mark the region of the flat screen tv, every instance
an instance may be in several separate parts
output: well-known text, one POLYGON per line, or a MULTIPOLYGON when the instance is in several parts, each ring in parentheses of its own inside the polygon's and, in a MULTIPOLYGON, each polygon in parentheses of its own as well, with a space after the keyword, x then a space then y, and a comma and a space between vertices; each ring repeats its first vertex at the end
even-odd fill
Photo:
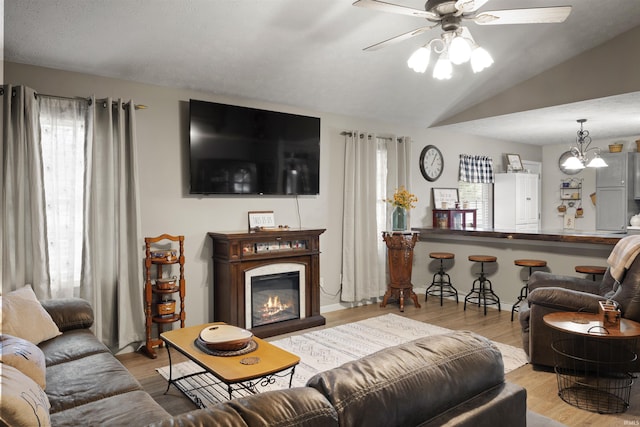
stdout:
POLYGON ((190 100, 190 194, 319 195, 320 145, 320 118, 196 100, 190 100))

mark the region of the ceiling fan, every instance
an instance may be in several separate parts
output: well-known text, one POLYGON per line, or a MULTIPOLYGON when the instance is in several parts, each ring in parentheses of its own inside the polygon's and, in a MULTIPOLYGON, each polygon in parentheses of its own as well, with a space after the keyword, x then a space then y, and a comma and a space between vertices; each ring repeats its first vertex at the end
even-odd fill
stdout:
POLYGON ((414 52, 408 61, 408 65, 417 72, 425 72, 428 65, 432 45, 435 52, 441 54, 434 68, 434 77, 440 79, 452 78, 452 64, 460 64, 470 60, 473 71, 478 72, 492 64, 493 60, 488 52, 477 45, 468 28, 462 25, 463 21, 469 21, 479 25, 492 25, 554 23, 564 22, 572 10, 572 6, 563 6, 499 10, 478 12, 489 0, 427 0, 423 10, 377 0, 357 0, 352 5, 381 11, 425 18, 430 24, 366 47, 364 51, 374 51, 391 44, 406 40, 426 32, 438 26, 442 28, 443 32, 440 38, 433 39, 414 52))

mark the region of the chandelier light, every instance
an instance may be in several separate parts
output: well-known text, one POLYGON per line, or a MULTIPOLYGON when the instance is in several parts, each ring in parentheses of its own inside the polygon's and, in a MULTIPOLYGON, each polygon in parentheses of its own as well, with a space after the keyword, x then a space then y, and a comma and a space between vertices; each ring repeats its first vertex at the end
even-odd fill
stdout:
POLYGON ((576 146, 572 146, 570 149, 572 156, 567 158, 563 165, 566 169, 575 170, 583 169, 586 167, 599 168, 608 166, 604 160, 600 156, 600 148, 596 147, 589 148, 592 141, 588 131, 583 129, 583 125, 588 120, 584 119, 580 119, 576 121, 580 124, 580 129, 577 133, 576 146), (593 157, 590 158, 589 151, 593 151, 593 157))
POLYGON ((432 50, 439 55, 433 70, 433 77, 437 79, 450 79, 453 74, 453 65, 459 65, 469 62, 474 73, 479 72, 492 65, 494 61, 488 51, 477 45, 471 34, 466 27, 460 27, 455 30, 442 33, 440 38, 433 39, 415 51, 410 57, 407 62, 408 66, 416 72, 424 73, 429 65, 432 50))

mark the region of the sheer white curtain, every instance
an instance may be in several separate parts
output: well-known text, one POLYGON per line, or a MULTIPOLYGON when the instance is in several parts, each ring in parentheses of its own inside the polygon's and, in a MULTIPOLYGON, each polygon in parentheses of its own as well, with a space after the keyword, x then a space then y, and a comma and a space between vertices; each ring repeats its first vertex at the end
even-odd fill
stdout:
POLYGON ((92 302, 96 317, 95 330, 98 337, 113 349, 121 349, 127 345, 144 339, 144 318, 142 296, 142 272, 141 255, 143 239, 141 235, 136 145, 135 110, 133 102, 114 101, 110 98, 102 100, 93 99, 89 106, 90 126, 88 130, 87 160, 85 198, 84 250, 80 296, 92 302))
POLYGON ((3 123, 2 178, 1 234, 2 248, 2 292, 7 292, 27 284, 31 284, 37 296, 42 299, 50 297, 46 232, 43 174, 38 121, 38 106, 33 89, 20 86, 3 85, 1 89, 3 105, 2 118, 3 123))
POLYGON ((69 99, 40 96, 40 119, 46 207, 47 237, 51 294, 51 298, 79 297, 82 249, 85 153, 86 130, 88 107, 87 99, 69 99))
POLYGON ((407 185, 409 181, 408 160, 410 149, 395 138, 378 137, 375 135, 354 131, 345 133, 345 173, 343 219, 342 276, 341 301, 356 302, 379 297, 385 293, 387 285, 386 272, 386 249, 381 233, 388 228, 388 204, 382 201, 399 185, 407 185))

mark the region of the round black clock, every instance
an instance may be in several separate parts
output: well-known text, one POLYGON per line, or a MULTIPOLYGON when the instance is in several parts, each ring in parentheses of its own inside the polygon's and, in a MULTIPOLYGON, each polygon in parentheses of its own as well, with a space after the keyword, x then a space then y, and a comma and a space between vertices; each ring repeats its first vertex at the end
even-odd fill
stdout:
POLYGON ((429 181, 436 181, 442 174, 444 167, 444 163, 443 156, 439 149, 433 145, 428 145, 422 149, 419 162, 420 170, 424 178, 429 181))

